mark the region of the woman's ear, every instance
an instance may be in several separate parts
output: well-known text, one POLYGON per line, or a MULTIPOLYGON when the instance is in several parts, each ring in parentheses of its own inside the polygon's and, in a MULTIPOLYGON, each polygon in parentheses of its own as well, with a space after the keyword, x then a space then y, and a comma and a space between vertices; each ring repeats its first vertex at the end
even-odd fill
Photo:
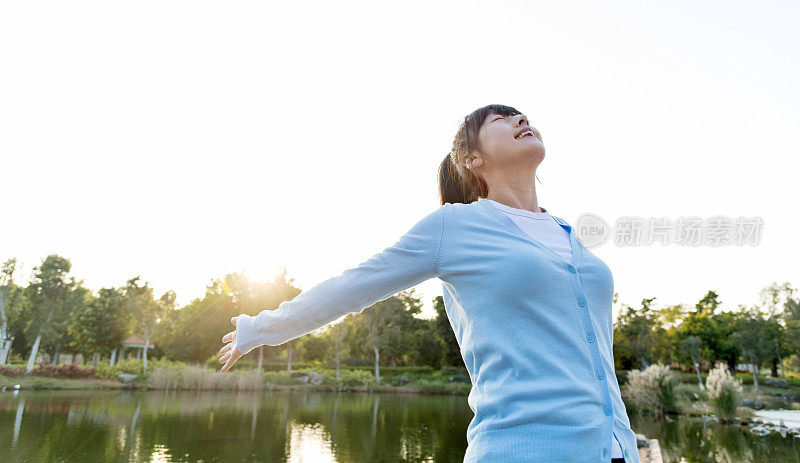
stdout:
POLYGON ((481 166, 483 162, 481 157, 475 156, 474 156, 471 161, 467 161, 467 168, 478 167, 476 166, 481 166))

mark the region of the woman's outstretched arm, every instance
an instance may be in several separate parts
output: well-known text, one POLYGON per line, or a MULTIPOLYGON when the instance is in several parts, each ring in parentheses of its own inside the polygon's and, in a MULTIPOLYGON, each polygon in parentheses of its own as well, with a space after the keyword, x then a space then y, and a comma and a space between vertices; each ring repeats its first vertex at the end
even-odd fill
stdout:
MULTIPOLYGON (((225 336, 222 342, 233 341, 231 348, 223 347, 222 353, 235 347, 233 355, 241 356, 261 345, 279 345, 326 325, 349 313, 358 313, 375 303, 426 280, 438 276, 440 252, 444 234, 444 206, 440 206, 415 224, 393 245, 376 254, 360 264, 324 281, 300 294, 291 300, 280 303, 276 310, 264 310, 255 316, 241 315, 232 320, 237 329, 225 336)), ((219 362, 227 362, 224 355, 219 362)))

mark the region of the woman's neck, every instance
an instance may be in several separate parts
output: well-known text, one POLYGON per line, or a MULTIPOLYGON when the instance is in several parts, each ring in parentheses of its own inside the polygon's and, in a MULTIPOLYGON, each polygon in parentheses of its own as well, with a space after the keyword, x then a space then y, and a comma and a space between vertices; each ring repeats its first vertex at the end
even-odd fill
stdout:
POLYGON ((499 193, 497 194, 489 193, 486 198, 511 207, 537 213, 544 211, 539 207, 535 190, 529 195, 518 195, 506 193, 499 193))

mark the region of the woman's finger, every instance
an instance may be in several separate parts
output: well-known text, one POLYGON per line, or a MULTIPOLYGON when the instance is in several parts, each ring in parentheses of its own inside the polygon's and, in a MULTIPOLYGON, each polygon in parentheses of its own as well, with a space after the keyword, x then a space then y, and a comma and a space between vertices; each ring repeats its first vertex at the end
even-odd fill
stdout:
POLYGON ((231 368, 235 362, 244 355, 237 349, 235 344, 232 349, 228 352, 222 357, 226 357, 225 364, 220 371, 224 372, 231 368))
POLYGON ((225 372, 229 369, 232 364, 230 361, 230 357, 223 366, 220 371, 220 372, 224 373, 225 372))
POLYGON ((232 350, 231 353, 227 354, 225 354, 229 356, 226 361, 221 370, 223 373, 227 371, 238 359, 237 357, 233 355, 229 355, 233 352, 232 350))
MULTIPOLYGON (((236 329, 223 336, 222 340, 223 344, 227 342, 231 343, 222 347, 219 351, 221 355, 219 362, 224 364, 220 371, 223 373, 229 370, 242 355, 236 347, 236 329)), ((238 316, 231 317, 231 323, 236 327, 238 320, 238 316)))
POLYGON ((224 346, 219 350, 219 354, 222 355, 233 347, 233 343, 229 343, 224 346))

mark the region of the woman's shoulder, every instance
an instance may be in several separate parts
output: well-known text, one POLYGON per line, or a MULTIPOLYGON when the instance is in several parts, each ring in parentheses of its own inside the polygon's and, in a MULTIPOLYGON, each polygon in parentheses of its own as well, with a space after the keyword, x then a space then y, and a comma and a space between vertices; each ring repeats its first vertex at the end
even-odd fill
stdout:
POLYGON ((482 208, 478 201, 475 201, 471 203, 446 203, 440 206, 443 210, 443 214, 446 222, 454 225, 459 224, 467 224, 475 222, 482 222, 486 220, 485 216, 481 214, 482 208))
POLYGON ((460 214, 464 215, 468 214, 472 214, 479 206, 477 201, 470 203, 446 203, 440 206, 447 211, 446 213, 455 215, 460 214))

